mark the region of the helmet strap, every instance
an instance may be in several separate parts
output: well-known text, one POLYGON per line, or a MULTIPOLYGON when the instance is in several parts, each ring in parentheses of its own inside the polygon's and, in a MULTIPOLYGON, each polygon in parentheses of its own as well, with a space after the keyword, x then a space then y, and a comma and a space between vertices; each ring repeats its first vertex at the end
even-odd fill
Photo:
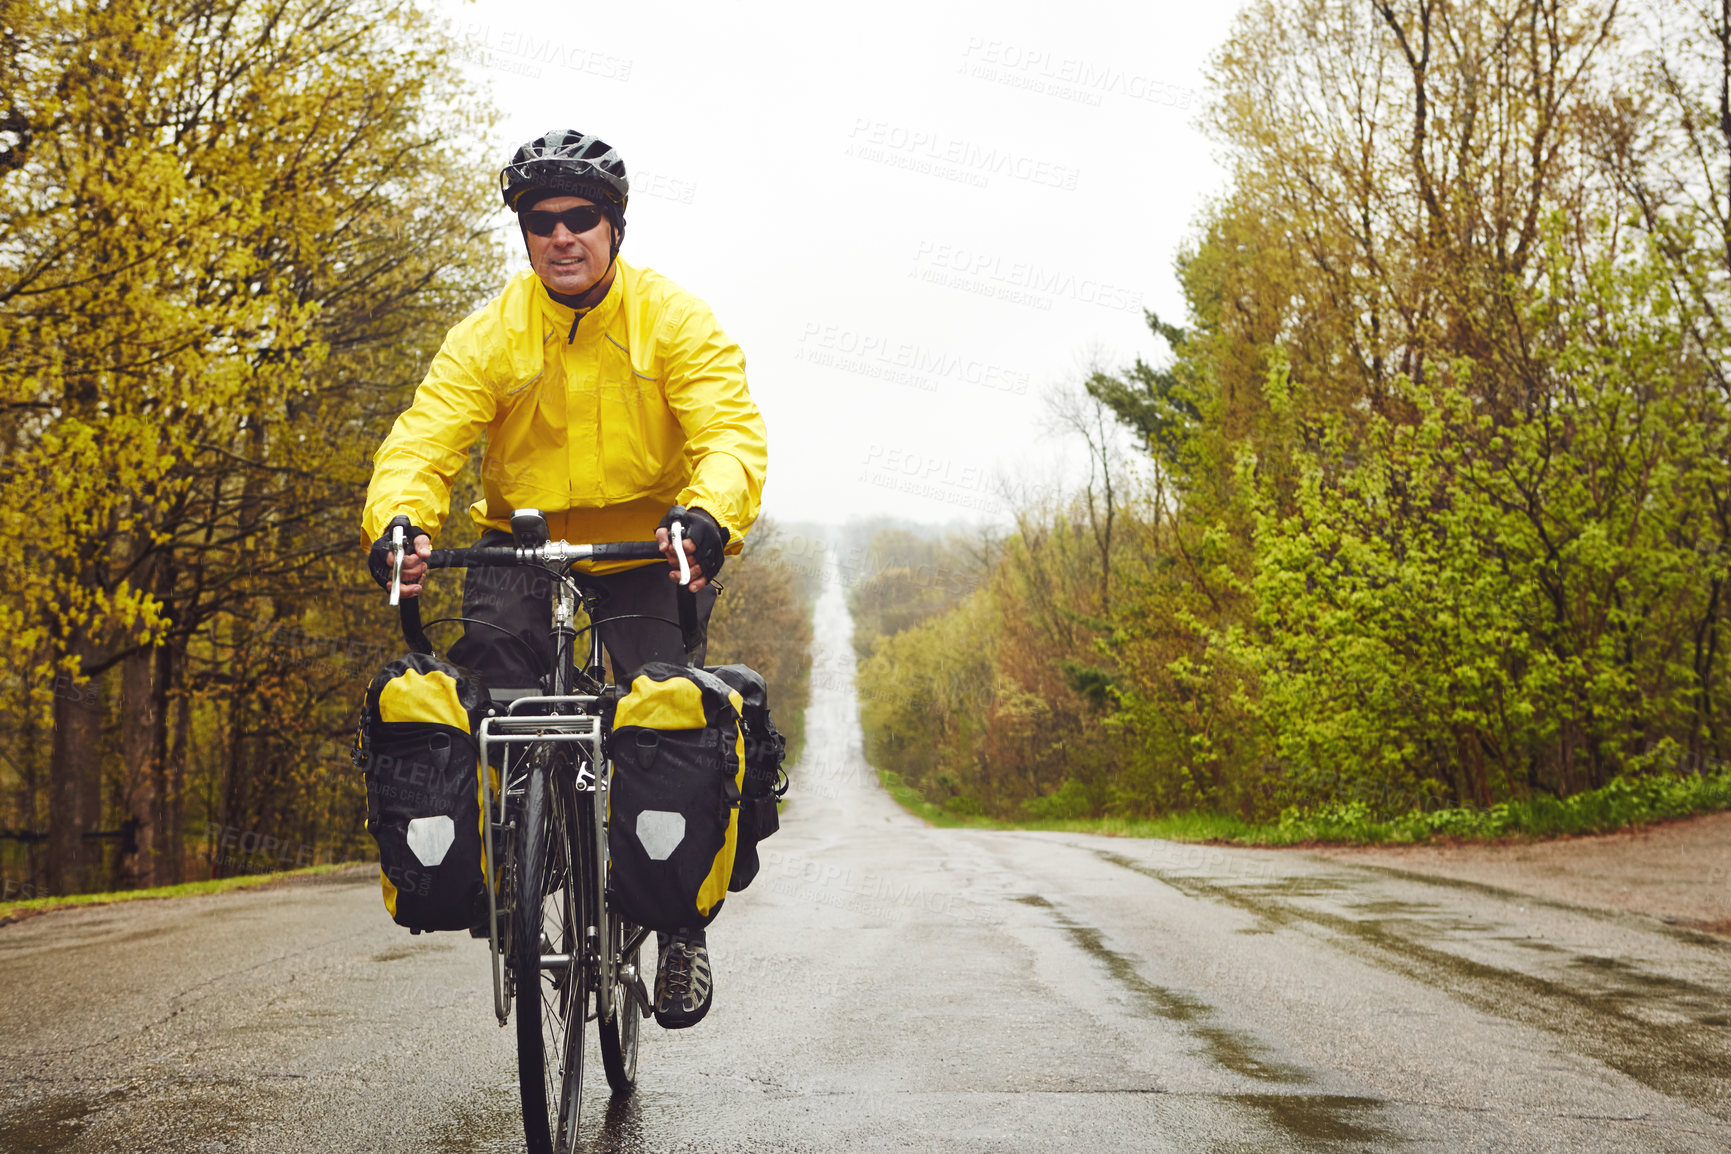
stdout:
POLYGON ((620 250, 624 233, 624 218, 623 209, 617 206, 609 204, 604 210, 610 226, 611 236, 610 267, 612 261, 616 260, 620 250))

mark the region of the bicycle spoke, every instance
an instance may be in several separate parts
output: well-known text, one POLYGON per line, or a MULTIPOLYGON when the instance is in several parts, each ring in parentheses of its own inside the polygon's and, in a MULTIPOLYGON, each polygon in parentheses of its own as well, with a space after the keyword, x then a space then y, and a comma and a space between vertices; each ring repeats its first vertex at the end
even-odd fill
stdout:
MULTIPOLYGON (((613 910, 607 919, 607 938, 602 947, 612 961, 610 990, 611 1016, 603 1020, 597 1009, 599 1045, 609 1085, 616 1095, 630 1094, 635 1088, 641 1009, 634 992, 634 977, 640 964, 645 931, 627 922, 613 910)), ((597 846, 593 810, 583 813, 583 837, 579 839, 582 851, 599 864, 606 862, 606 844, 597 846)))
POLYGON ((518 1031, 520 1084, 522 1088, 526 1135, 532 1153, 564 1154, 573 1147, 580 1120, 583 1045, 582 1035, 588 976, 582 960, 579 871, 573 869, 570 821, 576 810, 569 780, 550 757, 536 766, 525 786, 523 865, 520 914, 518 1031), (542 965, 547 956, 565 959, 562 964, 542 965))

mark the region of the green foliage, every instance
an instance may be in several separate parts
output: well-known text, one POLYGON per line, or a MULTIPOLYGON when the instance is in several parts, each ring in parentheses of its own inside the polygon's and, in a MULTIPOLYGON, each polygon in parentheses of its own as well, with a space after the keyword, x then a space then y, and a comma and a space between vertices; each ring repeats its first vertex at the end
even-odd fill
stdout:
POLYGON ((1085 409, 1060 414, 1087 442, 1094 473, 1073 500, 1021 509, 980 590, 990 609, 956 607, 901 632, 887 609, 873 607, 889 636, 860 671, 862 693, 912 692, 920 704, 864 713, 872 756, 926 789, 938 767, 998 817, 1098 823, 1217 814, 1244 838, 1494 835, 1503 830, 1592 828, 1641 809, 1604 793, 1618 782, 1677 781, 1731 757, 1727 611, 1731 597, 1731 245, 1717 203, 1731 144, 1714 127, 1727 70, 1713 11, 1661 0, 1658 41, 1630 35, 1629 10, 1595 0, 1533 20, 1530 7, 1257 2, 1245 10, 1213 63, 1209 126, 1232 175, 1177 264, 1188 313, 1182 326, 1146 318, 1171 362, 1089 373, 1084 393, 1140 441, 1146 457, 1134 471, 1116 466, 1085 409), (925 689, 891 689, 902 670, 969 668, 992 693, 965 719, 925 689), (1626 78, 1639 75, 1653 99, 1630 102, 1626 78), (1450 44, 1442 57, 1405 51, 1416 43, 1450 44))
POLYGON ((861 557, 842 558, 844 573, 849 579, 848 602, 855 623, 853 644, 858 657, 870 657, 881 638, 898 633, 929 618, 952 609, 979 584, 982 566, 960 539, 931 539, 895 527, 873 532, 861 557))
POLYGON ((882 639, 861 666, 858 679, 861 714, 868 761, 880 768, 891 768, 915 790, 949 792, 949 783, 975 783, 994 693, 992 662, 998 624, 987 593, 972 593, 953 611, 882 639))
POLYGON ((1032 798, 1022 801, 1022 808, 1029 818, 1039 821, 1065 821, 1087 817, 1095 811, 1095 805, 1084 784, 1072 778, 1065 780, 1058 790, 1044 797, 1032 798))
POLYGON ((1292 500, 1266 481, 1255 488, 1255 621, 1228 634, 1225 646, 1260 679, 1252 714, 1266 723, 1293 796, 1367 802, 1375 813, 1389 813, 1389 800, 1447 797, 1484 806, 1540 788, 1560 795, 1601 786, 1618 774, 1701 747, 1698 696, 1723 692, 1724 670, 1703 670, 1690 640, 1715 625, 1709 615, 1728 573, 1714 496, 1731 483, 1731 411, 1680 334, 1692 325, 1652 263, 1595 268, 1575 309, 1610 319, 1601 330, 1563 345, 1543 363, 1559 382, 1542 408, 1497 422, 1482 410, 1470 365, 1432 372, 1428 388, 1396 382, 1412 416, 1400 423, 1376 415, 1350 439, 1334 433, 1296 459, 1299 482, 1292 500))
POLYGON ((0 643, 9 671, 0 723, 8 827, 49 830, 47 861, 35 853, 25 872, 60 889, 177 880, 188 870, 269 868, 268 864, 186 861, 207 822, 346 857, 362 844, 360 786, 342 753, 359 685, 385 650, 402 646, 361 565, 354 521, 374 448, 447 330, 497 284, 499 249, 487 232, 489 166, 472 152, 490 112, 464 88, 442 32, 411 5, 320 0, 129 0, 97 5, 8 5, 0 61, 6 133, 0 147, 0 511, 0 643), (138 852, 104 862, 82 852, 85 834, 130 820, 141 829, 138 852))
POLYGON ((1289 808, 1274 822, 1257 823, 1210 811, 1182 811, 1151 818, 1093 817, 1081 783, 1069 782, 1052 797, 1025 801, 1023 819, 1011 823, 959 817, 949 807, 933 805, 892 772, 879 773, 891 795, 909 811, 935 824, 1034 829, 1180 841, 1270 846, 1313 844, 1411 844, 1437 841, 1550 838, 1605 833, 1731 809, 1731 771, 1700 775, 1615 779, 1604 788, 1560 799, 1543 796, 1488 807, 1451 807, 1378 818, 1364 801, 1289 808))
POLYGON ((984 807, 977 799, 958 794, 946 798, 941 805, 944 810, 954 815, 966 817, 976 817, 984 815, 984 807))
POLYGON ((1419 810, 1381 819, 1365 803, 1359 801, 1290 809, 1281 816, 1274 837, 1291 842, 1407 843, 1443 839, 1539 838, 1601 833, 1731 808, 1731 772, 1718 774, 1637 778, 1617 777, 1604 787, 1560 799, 1542 795, 1528 799, 1500 802, 1489 807, 1454 807, 1427 811, 1419 810))
POLYGON ((918 789, 906 783, 900 775, 892 771, 879 770, 879 779, 892 798, 906 810, 930 824, 941 828, 972 827, 994 827, 996 823, 971 814, 962 814, 928 801, 918 789))
POLYGON ((1068 658, 1057 661, 1057 667, 1063 674, 1069 688, 1086 700, 1095 710, 1104 711, 1110 707, 1115 678, 1111 671, 1068 658))
MULTIPOLYGON (((1156 369, 1138 357, 1131 367, 1118 374, 1093 372, 1084 385, 1088 394, 1108 406, 1118 421, 1135 433, 1147 453, 1174 468, 1182 460, 1201 414, 1175 367, 1156 369)), ((1144 311, 1149 329, 1176 351, 1185 339, 1184 329, 1162 322, 1153 312, 1144 311)))

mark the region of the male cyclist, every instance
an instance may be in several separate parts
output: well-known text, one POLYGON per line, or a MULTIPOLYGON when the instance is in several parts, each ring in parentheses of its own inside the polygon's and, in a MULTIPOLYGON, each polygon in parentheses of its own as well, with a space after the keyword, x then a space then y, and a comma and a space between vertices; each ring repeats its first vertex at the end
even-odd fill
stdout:
MULTIPOLYGON (((703 302, 651 270, 618 259, 629 195, 625 165, 617 152, 595 136, 557 129, 521 146, 499 176, 504 202, 517 216, 532 268, 511 278, 500 295, 451 329, 421 385, 376 454, 363 520, 372 574, 384 585, 391 578, 390 528, 401 524, 413 546, 402 567, 403 595, 418 596, 431 547, 472 444, 484 430, 488 438, 480 472, 484 497, 469 509, 483 545, 510 544, 510 518, 516 508, 542 509, 553 538, 581 542, 658 539, 669 563, 603 563, 589 572, 608 595, 597 617, 616 681, 652 660, 701 662, 715 578, 757 517, 767 458, 764 424, 746 386, 743 356, 703 302), (676 516, 686 525, 685 547, 699 624, 696 648, 689 653, 678 627, 678 560, 667 529, 676 516)), ((527 644, 528 651, 498 629, 467 626, 449 656, 494 688, 532 687, 552 659, 550 581, 528 569, 476 568, 466 571, 463 615, 496 625, 527 644)), ((655 993, 655 1018, 666 1029, 696 1025, 712 1003, 712 976, 702 929, 662 936, 655 993)))

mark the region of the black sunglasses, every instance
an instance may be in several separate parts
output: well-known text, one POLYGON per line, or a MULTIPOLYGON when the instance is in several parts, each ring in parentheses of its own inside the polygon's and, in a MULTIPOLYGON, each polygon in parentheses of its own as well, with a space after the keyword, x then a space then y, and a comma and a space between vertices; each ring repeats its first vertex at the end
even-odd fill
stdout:
POLYGON ((534 209, 523 211, 521 218, 526 229, 536 236, 547 237, 553 234, 557 225, 561 223, 574 235, 586 232, 596 227, 606 215, 601 208, 591 205, 583 205, 556 212, 534 209))

